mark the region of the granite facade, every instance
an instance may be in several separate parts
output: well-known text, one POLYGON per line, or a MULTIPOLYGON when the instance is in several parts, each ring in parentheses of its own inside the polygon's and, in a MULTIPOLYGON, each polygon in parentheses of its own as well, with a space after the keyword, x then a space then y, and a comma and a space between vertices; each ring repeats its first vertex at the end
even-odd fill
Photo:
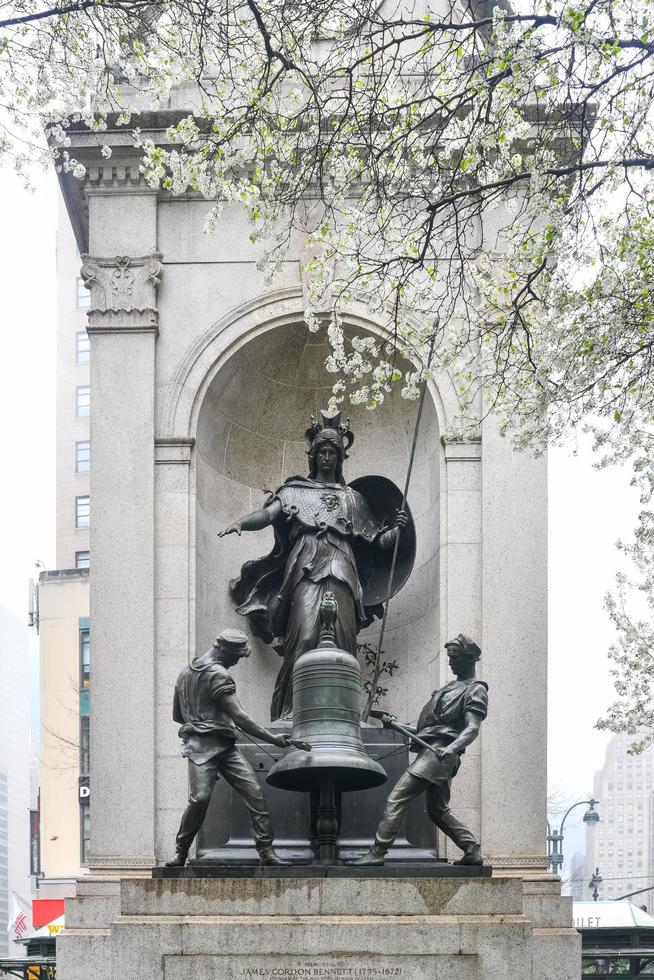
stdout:
MULTIPOLYGON (((328 399, 332 378, 324 371, 325 333, 309 334, 303 324, 302 235, 290 240, 287 260, 272 285, 261 274, 242 211, 228 205, 216 236, 201 234, 206 201, 159 196, 144 185, 132 152, 117 141, 111 164, 100 161, 95 136, 71 132, 76 157, 89 165, 84 185, 62 174, 70 215, 87 268, 102 280, 102 296, 90 309, 93 468, 90 491, 93 500, 91 614, 94 631, 94 816, 91 867, 117 886, 111 896, 83 894, 76 900, 96 909, 96 925, 71 928, 62 944, 62 980, 76 978, 74 951, 113 964, 102 976, 180 976, 182 955, 198 977, 231 976, 226 958, 217 967, 216 946, 227 956, 263 950, 267 956, 348 954, 363 968, 365 957, 432 956, 412 963, 408 976, 568 978, 576 948, 554 878, 553 892, 531 906, 551 909, 538 926, 522 910, 470 921, 446 913, 424 923, 417 908, 392 932, 385 913, 372 923, 355 907, 355 922, 282 922, 222 919, 136 914, 112 919, 122 880, 168 856, 185 795, 185 772, 171 715, 172 688, 179 669, 224 626, 245 626, 232 607, 226 585, 245 559, 264 554, 272 542, 271 531, 217 539, 218 529, 262 503, 265 493, 290 475, 307 471, 303 429, 328 399), (564 930, 565 951, 553 941, 552 929, 564 930)), ((388 707, 410 720, 432 691, 448 677, 444 641, 462 630, 481 642, 480 675, 490 686, 490 712, 481 737, 467 752, 453 791, 453 804, 478 832, 489 860, 517 875, 515 888, 545 868, 546 628, 546 460, 513 452, 490 417, 480 425, 480 440, 464 443, 443 440, 458 405, 451 380, 441 376, 429 386, 409 499, 420 537, 413 577, 391 606, 385 649, 400 665, 389 686, 388 707)), ((347 479, 375 472, 403 485, 417 405, 393 394, 376 412, 348 408, 356 439, 346 466, 347 479)), ((255 640, 251 659, 237 668, 237 684, 245 709, 265 723, 278 662, 271 650, 255 640)), ((353 302, 346 319, 350 333, 378 334, 381 326, 359 302, 353 302)), ((361 638, 374 639, 378 625, 361 638)))

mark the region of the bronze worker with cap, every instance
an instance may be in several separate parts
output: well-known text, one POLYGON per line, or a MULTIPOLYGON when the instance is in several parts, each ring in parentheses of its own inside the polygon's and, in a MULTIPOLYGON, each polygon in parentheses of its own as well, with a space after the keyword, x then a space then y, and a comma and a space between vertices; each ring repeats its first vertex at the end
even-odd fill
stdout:
POLYGON ((290 744, 289 736, 283 734, 273 735, 253 720, 243 709, 238 700, 234 681, 228 671, 241 658, 251 655, 247 636, 239 630, 226 629, 218 636, 214 645, 182 670, 175 685, 173 719, 181 725, 178 733, 183 742, 182 755, 189 760, 190 794, 176 840, 176 855, 166 866, 184 866, 190 847, 204 820, 216 782, 220 774, 241 797, 248 809, 260 865, 283 865, 291 863, 281 859, 272 848, 273 835, 267 803, 252 767, 236 744, 237 728, 254 737, 283 748, 290 744))
MULTIPOLYGON (((433 823, 463 851, 463 857, 456 864, 481 865, 483 861, 480 845, 473 834, 451 810, 449 806, 452 779, 458 771, 465 748, 477 738, 488 705, 487 684, 476 677, 475 666, 481 655, 481 650, 468 636, 460 634, 445 645, 455 679, 434 692, 420 714, 416 727, 398 726, 399 730, 417 737, 418 755, 389 794, 372 848, 360 858, 348 863, 362 865, 382 865, 386 854, 398 834, 410 802, 425 792, 427 811, 433 823)), ((374 714, 383 721, 385 727, 395 728, 396 718, 392 715, 381 712, 374 714)))

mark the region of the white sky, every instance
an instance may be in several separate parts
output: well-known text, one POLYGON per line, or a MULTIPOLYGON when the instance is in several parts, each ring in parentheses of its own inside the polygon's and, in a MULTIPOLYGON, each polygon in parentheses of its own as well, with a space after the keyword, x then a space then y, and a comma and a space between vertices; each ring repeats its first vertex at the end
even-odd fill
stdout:
POLYGON ((630 470, 624 467, 595 471, 589 440, 583 440, 576 457, 572 455, 573 447, 550 452, 549 461, 549 753, 551 791, 567 795, 592 789, 592 773, 602 765, 604 749, 610 735, 596 731, 593 724, 613 696, 607 653, 613 634, 603 603, 604 594, 613 587, 615 569, 629 570, 629 565, 615 547, 618 538, 630 539, 636 522, 639 506, 637 490, 629 486, 630 470))
POLYGON ((48 567, 54 567, 55 473, 55 268, 56 178, 35 171, 36 193, 25 192, 22 181, 8 168, 0 168, 0 211, 2 226, 0 237, 0 269, 2 273, 0 348, 0 440, 3 456, 0 485, 0 601, 24 622, 27 614, 27 580, 36 573, 35 562, 39 558, 48 567))
MULTIPOLYGON (((26 616, 28 578, 34 574, 37 559, 54 568, 55 460, 55 237, 57 196, 55 175, 35 173, 36 193, 27 192, 10 169, 0 169, 0 209, 4 233, 0 237, 0 267, 3 273, 0 343, 0 421, 4 461, 0 491, 0 601, 23 621, 26 616)), ((619 560, 614 544, 619 537, 630 537, 638 509, 636 494, 630 488, 627 470, 593 471, 588 444, 579 446, 579 456, 573 457, 570 449, 550 453, 550 627, 550 691, 549 776, 551 790, 572 801, 591 791, 593 772, 601 765, 607 736, 592 727, 612 696, 606 654, 611 638, 608 620, 602 606, 619 560)))

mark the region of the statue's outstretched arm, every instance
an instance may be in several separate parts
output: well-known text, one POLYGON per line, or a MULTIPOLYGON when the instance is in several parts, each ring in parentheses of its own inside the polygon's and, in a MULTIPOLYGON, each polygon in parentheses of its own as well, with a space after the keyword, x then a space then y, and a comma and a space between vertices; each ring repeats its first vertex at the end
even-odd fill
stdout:
POLYGON ((267 527, 282 516, 282 506, 279 499, 274 499, 270 504, 240 519, 218 532, 219 537, 234 533, 240 535, 242 531, 255 531, 263 529, 267 527))
POLYGON ((221 702, 224 709, 231 718, 237 728, 249 735, 280 747, 287 747, 290 743, 289 735, 270 733, 245 712, 240 704, 236 694, 226 694, 221 697, 221 702))

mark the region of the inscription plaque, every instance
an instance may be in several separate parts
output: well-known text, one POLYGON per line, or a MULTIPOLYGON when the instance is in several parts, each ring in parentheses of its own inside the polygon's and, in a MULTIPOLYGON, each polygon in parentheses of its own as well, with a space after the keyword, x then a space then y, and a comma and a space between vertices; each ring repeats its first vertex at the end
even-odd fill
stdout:
POLYGON ((196 980, 479 980, 477 955, 460 954, 454 955, 406 955, 398 951, 398 955, 352 955, 348 954, 305 956, 289 954, 164 956, 164 980, 187 980, 190 975, 196 980))

